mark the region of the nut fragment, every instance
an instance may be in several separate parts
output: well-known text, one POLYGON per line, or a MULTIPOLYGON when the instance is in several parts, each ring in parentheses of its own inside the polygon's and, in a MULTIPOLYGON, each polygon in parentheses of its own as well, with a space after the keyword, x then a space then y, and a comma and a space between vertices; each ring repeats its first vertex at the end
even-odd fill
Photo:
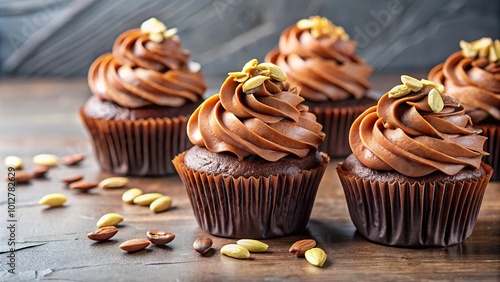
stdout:
POLYGON ((401 78, 402 83, 410 89, 410 90, 415 92, 421 90, 423 86, 423 83, 417 79, 407 75, 402 75, 401 78))
POLYGON ((35 163, 37 165, 49 167, 52 167, 57 166, 58 162, 58 157, 52 154, 40 154, 33 157, 33 163, 35 163))
POLYGON ((428 96, 428 104, 431 109, 434 113, 439 113, 444 107, 444 103, 440 93, 439 92, 439 91, 433 88, 433 89, 430 90, 428 96))
POLYGON ((246 248, 248 251, 253 252, 263 252, 267 250, 268 249, 268 245, 260 241, 251 239, 241 239, 237 241, 237 244, 246 248))
POLYGON ((143 194, 143 192, 141 189, 137 188, 132 188, 123 193, 122 197, 122 201, 129 204, 133 203, 133 200, 138 196, 143 194))
POLYGON ((123 221, 123 216, 117 213, 109 213, 104 215, 98 220, 97 225, 99 227, 112 226, 117 224, 123 221))
POLYGON ((220 252, 224 255, 234 258, 239 259, 246 259, 250 257, 250 252, 244 247, 237 244, 227 244, 221 248, 220 252))
POLYGON ((163 196, 161 193, 148 193, 140 195, 133 199, 133 203, 139 205, 143 206, 147 206, 157 199, 163 196))
POLYGON ((61 178, 61 182, 62 182, 68 185, 74 182, 75 182, 79 181, 83 179, 83 175, 77 174, 76 175, 72 175, 63 177, 61 178))
POLYGON ((47 205, 51 207, 56 207, 61 206, 65 203, 67 199, 65 195, 57 193, 52 193, 54 194, 50 194, 46 195, 40 199, 38 203, 41 205, 47 205))
POLYGON ((111 177, 103 180, 98 184, 99 188, 104 189, 116 188, 120 188, 128 184, 129 183, 129 179, 125 177, 111 177))
POLYGON ((422 79, 420 80, 424 86, 430 86, 435 88, 442 93, 444 92, 444 85, 437 83, 434 82, 426 79, 422 79))
POLYGON ((391 89, 388 93, 388 97, 391 98, 397 98, 402 97, 410 93, 412 91, 405 85, 397 85, 391 89))
POLYGON ((259 86, 263 84, 264 82, 265 81, 270 79, 270 77, 266 76, 259 75, 252 77, 246 81, 244 83, 242 87, 243 91, 246 92, 259 86))
POLYGON ((169 232, 154 230, 148 230, 146 234, 147 239, 152 243, 156 245, 164 245, 171 242, 175 238, 175 234, 169 232))
POLYGON ((293 254, 297 257, 300 257, 304 256, 305 252, 310 249, 314 248, 316 245, 316 241, 312 239, 304 239, 296 242, 290 247, 289 252, 293 254))
POLYGON ((114 226, 105 226, 87 234, 87 237, 92 240, 99 241, 103 241, 107 240, 111 238, 118 232, 118 228, 114 226))
POLYGON ((197 252, 201 254, 204 254, 210 250, 213 244, 213 242, 210 238, 206 237, 202 237, 204 238, 199 238, 194 241, 193 245, 193 249, 197 252))
POLYGON ((125 242, 118 247, 125 251, 130 252, 134 252, 142 250, 149 246, 152 243, 148 240, 143 238, 140 238, 136 239, 132 239, 125 242))
POLYGON ((24 184, 29 183, 32 177, 31 174, 25 171, 19 170, 20 171, 15 171, 15 174, 9 173, 10 174, 5 177, 6 181, 11 181, 11 182, 15 180, 15 183, 18 184, 24 184))
POLYGON ((327 258, 327 256, 325 252, 322 249, 318 248, 313 248, 305 252, 305 257, 308 262, 313 265, 318 267, 322 267, 324 264, 327 258))
POLYGON ((150 205, 150 210, 156 213, 162 212, 167 210, 171 207, 172 203, 172 198, 169 196, 162 196, 153 201, 150 205))
POLYGON ((61 163, 67 166, 75 166, 85 159, 85 156, 82 154, 75 153, 77 154, 73 154, 61 157, 60 160, 61 163))
POLYGON ((478 52, 477 50, 473 48, 473 46, 469 43, 463 40, 462 39, 459 43, 460 47, 461 47, 463 56, 466 57, 473 57, 477 56, 478 52))
POLYGON ((6 156, 4 160, 4 165, 5 163, 6 167, 11 167, 17 170, 18 169, 19 169, 22 167, 23 163, 21 158, 16 156, 6 156))
POLYGON ((45 166, 37 166, 33 168, 32 173, 32 177, 35 178, 45 178, 46 173, 49 171, 49 168, 45 166))
POLYGON ((82 192, 85 192, 92 189, 96 188, 98 185, 98 183, 97 182, 87 181, 78 181, 70 184, 69 185, 69 189, 76 190, 78 190, 82 192))
POLYGON ((175 35, 178 31, 178 29, 176 28, 170 28, 170 29, 165 30, 163 34, 164 38, 170 38, 175 35))
POLYGON ((257 67, 261 72, 262 75, 268 76, 275 80, 282 81, 286 81, 287 77, 285 73, 281 68, 274 64, 270 63, 262 63, 257 66, 257 67))

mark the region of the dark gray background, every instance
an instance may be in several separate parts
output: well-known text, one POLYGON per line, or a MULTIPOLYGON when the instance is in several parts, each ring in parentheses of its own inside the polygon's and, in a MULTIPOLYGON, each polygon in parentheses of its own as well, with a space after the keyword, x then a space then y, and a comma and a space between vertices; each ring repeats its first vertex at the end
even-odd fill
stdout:
POLYGON ((459 48, 458 42, 462 39, 470 41, 486 36, 494 38, 500 38, 500 1, 496 0, 429 0, 425 1, 397 0, 371 1, 365 0, 337 1, 315 0, 310 1, 298 0, 168 0, 162 1, 114 0, 0 0, 0 57, 1 75, 23 77, 84 77, 91 63, 98 55, 110 51, 114 40, 124 30, 137 27, 146 19, 153 16, 161 20, 169 27, 177 27, 185 49, 191 50, 193 60, 200 62, 205 73, 215 75, 237 70, 252 57, 262 60, 267 52, 276 46, 281 31, 298 20, 316 14, 328 17, 336 24, 344 27, 351 37, 359 41, 358 53, 379 72, 397 72, 401 70, 427 70, 459 48))

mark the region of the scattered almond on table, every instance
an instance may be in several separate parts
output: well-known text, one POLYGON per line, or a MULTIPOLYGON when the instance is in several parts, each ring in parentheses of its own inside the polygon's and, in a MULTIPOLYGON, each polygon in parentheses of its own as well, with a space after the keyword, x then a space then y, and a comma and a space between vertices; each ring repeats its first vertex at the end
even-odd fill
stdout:
POLYGON ((210 238, 206 237, 202 237, 204 238, 199 238, 194 241, 193 244, 193 249, 197 252, 201 254, 204 254, 208 252, 211 248, 213 244, 213 242, 210 238))

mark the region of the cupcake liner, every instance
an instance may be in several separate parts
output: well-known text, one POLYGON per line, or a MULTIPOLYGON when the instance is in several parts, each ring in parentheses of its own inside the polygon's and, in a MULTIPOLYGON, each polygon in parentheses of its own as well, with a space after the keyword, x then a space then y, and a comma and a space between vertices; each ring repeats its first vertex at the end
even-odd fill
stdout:
POLYGON ((499 167, 500 159, 500 146, 499 148, 500 140, 500 125, 490 124, 475 124, 474 127, 482 130, 481 135, 488 137, 486 141, 484 146, 484 150, 490 154, 489 156, 483 157, 483 161, 492 167, 494 171, 491 180, 500 180, 500 171, 499 173, 500 165, 499 167))
POLYGON ((350 216, 357 230, 365 237, 370 240, 384 245, 410 247, 448 246, 462 242, 471 235, 476 222, 486 187, 492 174, 492 168, 483 163, 482 166, 486 172, 484 176, 471 180, 449 182, 419 183, 392 183, 366 180, 342 170, 341 165, 336 168, 344 190, 350 216))
POLYGON ((339 158, 344 157, 352 153, 349 143, 349 132, 352 124, 356 118, 373 104, 365 105, 334 108, 313 107, 310 111, 315 114, 319 123, 323 125, 323 131, 326 135, 323 142, 317 150, 325 152, 332 158, 339 158))
POLYGON ((318 167, 292 175, 283 174, 266 177, 235 177, 228 175, 218 175, 195 171, 187 167, 184 163, 185 151, 174 158, 173 162, 185 186, 190 199, 196 220, 201 228, 211 234, 222 237, 262 239, 288 235, 305 227, 309 219, 319 184, 329 161, 329 157, 322 153, 323 161, 318 167))
POLYGON ((109 120, 90 118, 80 109, 80 115, 92 138, 94 150, 98 161, 103 170, 123 175, 156 176, 176 173, 171 161, 171 159, 179 153, 188 149, 193 146, 188 139, 186 131, 188 116, 141 119, 139 120, 109 120))

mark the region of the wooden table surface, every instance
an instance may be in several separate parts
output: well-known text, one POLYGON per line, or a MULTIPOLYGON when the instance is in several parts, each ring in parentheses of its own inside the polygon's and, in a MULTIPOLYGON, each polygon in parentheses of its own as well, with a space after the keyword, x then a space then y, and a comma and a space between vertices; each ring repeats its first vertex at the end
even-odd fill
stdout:
MULTIPOLYGON (((0 159, 10 154, 23 158, 27 171, 33 167, 32 156, 41 153, 51 153, 61 156, 77 152, 85 154, 87 158, 80 166, 74 168, 59 166, 49 171, 47 179, 33 180, 30 184, 17 186, 15 192, 15 232, 11 233, 8 229, 7 182, 3 182, 6 189, 0 189, 0 231, 0 281, 10 281, 35 279, 57 281, 171 281, 211 281, 234 280, 301 281, 434 280, 473 280, 500 281, 500 182, 489 183, 472 237, 460 244, 444 248, 409 249, 383 246, 369 242, 357 233, 349 217, 345 199, 335 169, 338 160, 332 160, 321 183, 309 223, 304 231, 291 236, 263 241, 269 245, 268 252, 252 254, 251 259, 243 261, 223 256, 219 253, 221 247, 236 240, 211 236, 198 228, 186 193, 178 176, 155 178, 131 177, 129 187, 138 187, 147 192, 160 192, 173 197, 173 209, 155 215, 146 207, 124 204, 120 198, 125 189, 109 190, 94 189, 89 193, 77 193, 66 188, 58 181, 61 177, 79 173, 84 175, 86 180, 98 181, 112 175, 100 172, 92 152, 88 137, 77 115, 77 110, 90 95, 85 80, 63 81, 39 80, 28 81, 3 79, 0 83, 0 159), (127 253, 118 248, 121 243, 131 238, 144 238, 147 229, 160 229, 176 234, 175 240, 163 248, 152 246, 138 253, 127 253), (314 267, 302 258, 296 258, 288 253, 288 247, 297 240, 312 237, 329 256, 323 268, 314 267), (101 215, 110 212, 121 213, 125 219, 119 226, 120 231, 110 241, 99 243, 89 240, 85 234, 96 229, 96 222, 101 215), (47 193, 64 193, 69 200, 61 208, 45 208, 35 203, 47 193), (215 249, 206 256, 201 256, 192 249, 194 239, 205 236, 212 237, 215 249), (10 253, 8 239, 15 236, 15 276, 7 271, 12 268, 6 262, 10 253)), ((399 82, 398 75, 375 75, 372 80, 375 90, 383 91, 399 82)), ((208 93, 213 94, 224 78, 210 78, 208 93)), ((7 168, 0 164, 2 179, 7 173, 7 168)))

